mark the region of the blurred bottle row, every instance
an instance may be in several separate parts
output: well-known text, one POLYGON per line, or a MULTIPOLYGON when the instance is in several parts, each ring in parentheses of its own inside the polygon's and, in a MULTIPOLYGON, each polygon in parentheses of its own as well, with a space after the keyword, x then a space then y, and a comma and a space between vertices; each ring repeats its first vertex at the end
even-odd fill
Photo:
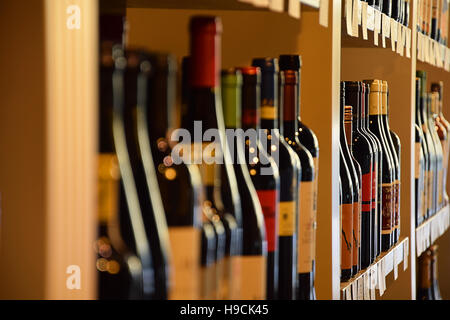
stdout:
POLYGON ((420 32, 445 45, 447 45, 448 41, 448 25, 449 13, 448 15, 449 1, 447 0, 419 0, 417 6, 417 31, 420 32))
POLYGON ((254 58, 250 66, 221 70, 221 21, 218 17, 196 16, 190 20, 190 56, 184 58, 179 68, 174 55, 127 48, 105 40, 101 46, 99 173, 99 233, 96 243, 99 299, 316 299, 314 291, 318 162, 319 148, 316 136, 300 119, 300 81, 301 57, 297 55, 282 55, 278 58, 254 58), (177 69, 181 70, 181 89, 177 91, 177 69), (245 134, 253 131, 259 135, 245 134))
POLYGON ((361 270, 367 268, 379 256, 381 252, 389 250, 399 240, 400 232, 400 200, 401 144, 398 135, 389 128, 389 90, 387 81, 375 80, 362 81, 347 81, 341 82, 341 93, 340 160, 340 206, 342 231, 341 240, 341 281, 347 281, 361 270))
POLYGON ((416 96, 415 141, 415 204, 416 226, 418 226, 441 209, 448 204, 448 195, 446 190, 446 186, 450 145, 450 124, 444 117, 442 111, 443 99, 443 82, 431 83, 431 92, 426 92, 427 84, 427 74, 423 71, 417 71, 416 78, 416 96))

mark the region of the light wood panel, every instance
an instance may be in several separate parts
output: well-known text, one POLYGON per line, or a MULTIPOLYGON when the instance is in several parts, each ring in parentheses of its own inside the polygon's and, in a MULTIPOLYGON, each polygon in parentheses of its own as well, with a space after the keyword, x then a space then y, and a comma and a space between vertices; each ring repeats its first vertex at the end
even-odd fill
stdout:
POLYGON ((96 171, 97 133, 98 49, 97 30, 98 10, 96 1, 86 0, 45 0, 46 67, 47 100, 46 117, 46 143, 47 147, 46 160, 47 184, 46 201, 47 205, 46 224, 47 228, 46 237, 47 265, 46 270, 45 299, 83 299, 95 297, 95 254, 93 249, 96 227, 96 171), (79 266, 81 273, 81 289, 70 289, 65 285, 70 274, 66 273, 67 268, 72 265, 79 266), (80 7, 81 19, 80 29, 69 29, 66 23, 70 15, 65 12, 70 4, 80 7))

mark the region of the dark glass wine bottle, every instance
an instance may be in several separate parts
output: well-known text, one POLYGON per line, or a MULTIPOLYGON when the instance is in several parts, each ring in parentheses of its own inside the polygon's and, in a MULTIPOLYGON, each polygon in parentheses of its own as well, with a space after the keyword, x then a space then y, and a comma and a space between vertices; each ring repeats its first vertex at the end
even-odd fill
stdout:
POLYGON ((431 15, 431 22, 430 37, 435 40, 438 40, 438 16, 440 12, 438 10, 439 4, 439 0, 428 0, 432 2, 431 4, 432 8, 431 15))
POLYGON ((442 297, 440 291, 438 275, 438 246, 439 245, 435 244, 430 247, 431 255, 431 283, 433 295, 433 300, 442 300, 442 297))
POLYGON ((381 97, 382 85, 380 80, 365 80, 365 82, 370 83, 369 114, 369 125, 371 132, 373 132, 380 141, 382 149, 382 169, 383 169, 381 178, 382 190, 381 196, 382 206, 382 245, 381 250, 386 251, 390 249, 392 242, 392 236, 393 230, 392 226, 393 208, 393 185, 394 181, 393 172, 393 168, 389 151, 384 134, 381 118, 382 113, 381 106, 381 97))
POLYGON ((312 199, 313 209, 312 234, 312 238, 311 242, 312 246, 311 252, 312 266, 312 270, 310 274, 310 281, 311 295, 315 300, 315 273, 316 265, 315 261, 316 243, 317 215, 318 178, 319 174, 319 143, 316 135, 301 119, 301 114, 300 110, 301 102, 301 67, 302 65, 301 56, 297 55, 280 55, 279 60, 280 70, 284 71, 287 70, 292 70, 298 72, 298 83, 296 84, 297 90, 296 113, 298 124, 298 128, 296 132, 296 135, 300 144, 311 154, 314 164, 314 177, 312 185, 313 190, 312 199))
POLYGON ((422 192, 422 214, 424 220, 428 218, 430 214, 431 210, 431 196, 430 192, 432 177, 432 173, 434 161, 432 161, 431 154, 428 149, 428 146, 425 132, 423 131, 424 127, 422 117, 422 113, 421 109, 422 107, 421 94, 422 88, 421 79, 418 77, 416 77, 416 125, 419 127, 421 136, 421 148, 423 153, 424 161, 424 188, 422 192))
POLYGON ((419 268, 418 277, 418 281, 417 300, 433 300, 434 298, 433 296, 431 272, 431 261, 432 259, 430 250, 427 250, 421 254, 418 260, 418 270, 419 268))
POLYGON ((156 271, 153 249, 148 232, 148 220, 145 219, 145 215, 152 215, 153 206, 143 208, 145 201, 141 203, 140 199, 148 196, 137 190, 141 185, 135 181, 135 172, 139 167, 136 155, 128 150, 136 146, 136 140, 132 140, 132 123, 129 118, 130 106, 134 97, 134 106, 137 102, 137 74, 133 65, 138 63, 139 59, 134 59, 129 67, 127 57, 121 47, 114 47, 113 54, 115 61, 115 69, 112 76, 113 98, 112 128, 114 144, 119 165, 122 182, 120 205, 120 216, 119 223, 124 242, 141 259, 143 299, 151 299, 165 291, 160 289, 167 284, 163 276, 159 278, 159 292, 157 288, 156 274, 162 275, 156 271))
POLYGON ((266 296, 267 252, 267 242, 265 236, 264 216, 262 210, 256 191, 251 180, 249 172, 245 161, 244 148, 244 143, 239 135, 234 134, 238 128, 241 128, 241 105, 242 75, 239 70, 233 68, 222 71, 222 93, 223 109, 225 126, 227 130, 227 137, 230 148, 231 159, 233 164, 240 196, 242 209, 242 226, 243 234, 242 255, 240 263, 241 273, 239 290, 236 299, 243 300, 264 300, 266 296))
POLYGON ((372 230, 372 246, 371 263, 377 258, 381 251, 381 195, 382 189, 381 185, 382 165, 382 151, 381 144, 377 137, 369 130, 369 103, 370 85, 362 82, 360 82, 361 86, 361 113, 360 117, 361 121, 361 130, 369 140, 374 151, 374 165, 372 171, 372 223, 373 221, 372 230))
POLYGON ((425 213, 424 206, 423 202, 425 201, 425 174, 426 170, 425 165, 424 155, 422 147, 423 141, 422 143, 423 137, 422 132, 417 124, 415 124, 415 148, 414 152, 415 168, 415 205, 416 225, 417 228, 425 219, 425 213))
POLYGON ((314 162, 310 152, 301 144, 296 133, 298 132, 297 108, 298 100, 298 71, 292 70, 285 70, 283 65, 280 63, 280 133, 291 148, 295 151, 299 158, 301 163, 301 179, 299 197, 298 230, 297 253, 297 264, 298 286, 296 295, 296 299, 301 300, 315 300, 314 279, 314 262, 315 239, 314 234, 315 204, 314 202, 315 198, 314 181, 315 177, 314 162))
POLYGON ((450 149, 450 124, 444 117, 442 112, 443 98, 443 82, 441 81, 438 83, 432 83, 431 88, 432 92, 438 92, 438 100, 436 116, 435 121, 441 125, 446 133, 447 139, 445 140, 441 140, 442 147, 443 151, 443 187, 444 197, 443 206, 447 205, 449 201, 447 190, 447 178, 449 161, 450 149))
POLYGON ((99 222, 97 239, 94 246, 97 254, 96 267, 98 274, 98 299, 102 300, 109 299, 143 299, 142 263, 135 253, 130 250, 125 243, 120 229, 119 212, 121 180, 118 160, 115 150, 113 130, 113 98, 112 77, 114 69, 114 62, 111 42, 103 42, 101 46, 100 75, 99 143, 98 168, 98 214, 99 222))
POLYGON ((403 0, 392 0, 391 3, 391 18, 395 20, 395 21, 402 22, 402 14, 403 10, 402 8, 403 0))
POLYGON ((279 284, 278 293, 278 299, 285 300, 290 300, 295 299, 297 284, 297 238, 298 200, 301 175, 300 159, 280 134, 278 120, 278 83, 279 73, 278 60, 271 58, 256 58, 252 60, 252 65, 261 69, 261 94, 260 119, 261 129, 265 130, 265 137, 267 141, 263 146, 265 151, 276 161, 279 169, 280 185, 280 200, 278 206, 279 213, 278 232, 279 250, 278 273, 278 280, 279 284))
POLYGON ((278 205, 280 197, 280 183, 278 167, 271 157, 265 152, 258 138, 260 127, 260 91, 261 75, 259 67, 241 67, 240 70, 243 76, 242 97, 242 129, 246 130, 245 141, 245 155, 250 175, 261 205, 264 216, 268 248, 267 265, 267 299, 276 299, 278 292, 278 228, 279 210, 278 205))
POLYGON ((201 233, 201 183, 199 170, 195 165, 174 161, 171 151, 169 132, 174 129, 174 119, 171 118, 173 114, 175 98, 176 64, 175 58, 171 55, 160 53, 153 53, 148 56, 148 60, 142 62, 137 84, 140 89, 137 104, 136 115, 138 135, 138 141, 142 156, 143 166, 147 174, 147 184, 153 186, 156 182, 148 178, 156 175, 169 229, 169 237, 172 254, 172 277, 171 281, 172 287, 169 293, 169 298, 177 300, 190 299, 196 300, 200 298, 200 290, 199 283, 200 275, 201 233), (149 154, 153 159, 154 168, 150 166, 149 154), (173 194, 177 194, 177 201, 173 201, 173 194))
MULTIPOLYGON (((353 113, 352 116, 352 138, 350 138, 350 134, 346 132, 350 151, 358 163, 362 171, 361 188, 361 228, 360 232, 361 236, 360 244, 361 252, 360 256, 361 262, 361 268, 367 268, 373 260, 374 255, 373 250, 373 219, 375 218, 376 202, 372 205, 372 189, 374 182, 373 172, 375 168, 376 175, 376 164, 374 164, 374 159, 378 155, 373 152, 372 146, 367 135, 362 133, 361 118, 364 113, 361 113, 361 106, 360 90, 362 86, 359 82, 345 81, 345 106, 352 106, 353 113)), ((347 128, 350 124, 346 123, 347 128)))
POLYGON ((351 151, 352 145, 352 130, 353 114, 352 106, 344 106, 344 128, 346 139, 347 144, 346 146, 349 152, 351 162, 355 171, 354 172, 356 175, 354 183, 358 192, 354 199, 353 212, 354 210, 353 219, 353 232, 352 236, 353 250, 353 274, 358 273, 361 269, 361 226, 362 204, 362 172, 361 168, 359 164, 354 157, 351 151))
POLYGON ((401 171, 400 158, 401 146, 399 137, 390 129, 388 116, 389 114, 389 106, 388 97, 389 91, 387 81, 382 81, 382 113, 381 118, 388 148, 392 157, 394 168, 394 177, 393 194, 394 198, 393 215, 393 243, 395 243, 399 240, 400 230, 400 201, 401 183, 400 179, 401 175, 401 171))
POLYGON ((382 1, 382 13, 383 13, 389 17, 391 17, 392 11, 392 0, 386 0, 382 1))
POLYGON ((420 111, 420 113, 422 124, 422 130, 424 134, 425 139, 429 156, 430 168, 428 180, 428 191, 427 189, 428 199, 427 203, 428 205, 428 212, 427 216, 429 217, 435 214, 437 209, 436 207, 437 193, 437 184, 439 168, 439 159, 432 134, 429 125, 429 121, 427 113, 428 101, 428 97, 426 91, 426 73, 424 72, 416 71, 418 72, 421 83, 420 111))
MULTIPOLYGON (((340 130, 340 140, 341 142, 339 146, 340 158, 340 167, 341 195, 342 196, 340 205, 341 215, 341 282, 347 281, 352 277, 353 255, 352 235, 353 231, 353 215, 354 211, 353 209, 354 201, 353 197, 354 193, 353 179, 343 151, 342 134, 342 127, 340 130)), ((340 122, 343 122, 343 110, 345 106, 345 82, 341 82, 340 87, 340 122)))
MULTIPOLYGON (((146 121, 146 118, 138 119, 137 105, 147 89, 138 85, 138 77, 150 70, 145 70, 150 64, 147 53, 131 50, 125 51, 126 67, 122 73, 123 77, 122 79, 125 87, 124 94, 124 104, 123 115, 124 129, 128 153, 136 187, 138 197, 141 208, 143 220, 151 249, 155 280, 155 299, 167 299, 169 294, 170 260, 170 246, 168 230, 164 209, 154 167, 153 160, 150 150, 144 150, 141 148, 140 139, 144 134, 148 137, 148 132, 142 130, 139 126, 138 121, 146 121), (144 163, 150 164, 148 167, 144 167, 144 163)), ((119 68, 116 63, 116 70, 119 68)))
MULTIPOLYGON (((218 17, 208 16, 198 16, 192 18, 190 24, 190 101, 189 105, 192 121, 189 125, 189 130, 194 138, 194 161, 199 164, 202 178, 205 189, 205 200, 203 204, 204 211, 208 218, 215 224, 221 224, 225 232, 225 256, 221 262, 218 258, 216 263, 218 282, 216 297, 221 298, 225 294, 219 290, 227 286, 230 274, 224 270, 239 250, 240 243, 238 225, 234 216, 225 210, 220 190, 221 168, 223 164, 223 142, 220 137, 224 131, 220 93, 220 55, 222 26, 221 21, 218 17), (214 132, 209 138, 208 132, 214 132), (201 131, 201 136, 195 133, 201 131), (201 154, 201 159, 196 158, 201 154)), ((226 166, 230 188, 234 185, 231 178, 234 172, 228 172, 229 166, 226 166)), ((222 244, 218 240, 218 247, 222 244)))

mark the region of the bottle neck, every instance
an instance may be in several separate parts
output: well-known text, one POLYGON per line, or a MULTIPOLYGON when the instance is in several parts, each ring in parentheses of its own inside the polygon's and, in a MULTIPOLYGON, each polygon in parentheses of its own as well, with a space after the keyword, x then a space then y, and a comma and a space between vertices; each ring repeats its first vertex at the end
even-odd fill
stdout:
POLYGON ((260 100, 259 89, 259 85, 253 84, 244 84, 242 90, 242 127, 244 130, 252 128, 257 130, 259 129, 260 119, 259 108, 258 108, 260 100))
MULTIPOLYGON (((360 115, 359 117, 361 107, 360 102, 360 94, 358 88, 359 87, 349 86, 346 86, 345 97, 345 104, 352 107, 352 111, 353 113, 352 117, 353 121, 353 128, 356 130, 360 128, 360 115)), ((344 111, 344 118, 348 117, 344 111)))
POLYGON ((381 117, 383 124, 385 127, 386 131, 388 131, 390 130, 388 120, 388 93, 386 92, 382 92, 382 100, 381 113, 381 117))
MULTIPOLYGON (((353 142, 352 135, 353 125, 352 116, 352 112, 350 108, 350 111, 345 110, 344 113, 344 129, 345 135, 349 149, 351 150, 353 142)), ((347 107, 348 106, 344 107, 347 108, 347 107)))
POLYGON ((373 92, 370 92, 369 103, 369 116, 375 116, 379 117, 382 113, 382 108, 380 104, 380 92, 375 91, 371 91, 373 92))
POLYGON ((241 95, 241 89, 239 85, 227 84, 222 84, 222 94, 223 108, 225 127, 234 129, 241 127, 241 103, 240 99, 241 95))
POLYGON ((261 88, 260 86, 261 100, 260 113, 261 121, 260 125, 262 129, 273 129, 278 128, 278 88, 277 84, 278 80, 278 73, 273 71, 263 71, 261 75, 261 88))
POLYGON ((280 132, 282 135, 291 136, 297 132, 298 126, 298 115, 297 111, 298 99, 298 89, 295 81, 289 81, 282 84, 281 89, 281 109, 280 115, 281 119, 280 132))

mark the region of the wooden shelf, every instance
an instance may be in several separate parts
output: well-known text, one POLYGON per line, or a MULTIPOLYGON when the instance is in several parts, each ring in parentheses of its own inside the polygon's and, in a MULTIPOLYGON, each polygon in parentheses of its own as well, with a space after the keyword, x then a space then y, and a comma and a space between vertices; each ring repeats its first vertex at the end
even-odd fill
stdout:
POLYGON ((399 266, 403 261, 403 270, 408 269, 409 243, 409 237, 404 237, 392 248, 388 251, 380 255, 374 263, 357 274, 350 280, 341 284, 341 298, 345 300, 375 300, 377 296, 382 296, 388 287, 386 284, 386 278, 392 271, 394 274, 394 281, 398 276, 399 266), (377 295, 376 289, 378 289, 378 293, 377 295))
POLYGON ((425 251, 440 237, 447 231, 450 225, 450 206, 448 205, 443 208, 416 228, 416 246, 417 258, 425 251))

